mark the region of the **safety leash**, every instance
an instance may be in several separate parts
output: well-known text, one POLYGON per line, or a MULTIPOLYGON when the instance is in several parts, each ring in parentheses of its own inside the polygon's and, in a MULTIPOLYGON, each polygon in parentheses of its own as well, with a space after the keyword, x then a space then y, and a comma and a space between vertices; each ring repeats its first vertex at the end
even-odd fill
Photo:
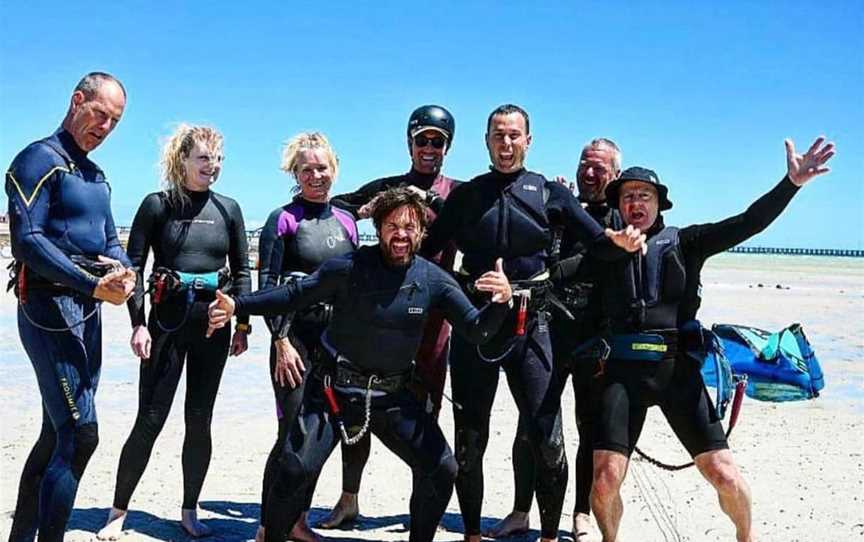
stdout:
POLYGON ((353 436, 349 437, 348 433, 341 415, 341 410, 333 388, 331 384, 331 379, 330 375, 325 375, 324 380, 324 394, 332 414, 336 420, 340 430, 342 441, 349 446, 357 444, 365 435, 368 431, 370 425, 371 415, 372 387, 378 381, 378 377, 374 375, 369 376, 367 383, 365 398, 365 417, 364 422, 359 431, 353 436))

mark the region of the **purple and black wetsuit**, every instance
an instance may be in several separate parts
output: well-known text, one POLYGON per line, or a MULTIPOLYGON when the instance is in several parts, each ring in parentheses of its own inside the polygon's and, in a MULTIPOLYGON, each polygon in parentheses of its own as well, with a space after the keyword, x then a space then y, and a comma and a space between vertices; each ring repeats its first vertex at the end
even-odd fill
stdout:
MULTIPOLYGON (((353 252, 358 244, 357 228, 353 217, 347 212, 324 203, 309 202, 298 195, 291 203, 278 208, 271 213, 262 231, 259 243, 259 269, 258 278, 259 290, 272 288, 293 280, 292 273, 311 274, 326 260, 353 252)), ((268 316, 264 318, 272 338, 270 353, 270 373, 275 397, 278 422, 278 436, 266 464, 262 489, 261 524, 266 522, 268 496, 278 469, 278 458, 301 405, 306 379, 297 387, 280 386, 273 377, 276 360, 275 341, 288 338, 301 356, 308 375, 319 352, 321 335, 329 320, 329 305, 317 304, 298 312, 268 316)), ((305 510, 310 506, 315 483, 309 485, 305 510)))

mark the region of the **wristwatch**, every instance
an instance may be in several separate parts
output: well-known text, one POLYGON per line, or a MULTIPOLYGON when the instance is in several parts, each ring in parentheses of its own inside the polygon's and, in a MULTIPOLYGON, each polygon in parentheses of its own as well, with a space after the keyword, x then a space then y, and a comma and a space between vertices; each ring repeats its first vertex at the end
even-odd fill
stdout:
POLYGON ((244 332, 248 335, 251 335, 252 331, 252 327, 251 324, 237 323, 235 327, 235 331, 244 332))

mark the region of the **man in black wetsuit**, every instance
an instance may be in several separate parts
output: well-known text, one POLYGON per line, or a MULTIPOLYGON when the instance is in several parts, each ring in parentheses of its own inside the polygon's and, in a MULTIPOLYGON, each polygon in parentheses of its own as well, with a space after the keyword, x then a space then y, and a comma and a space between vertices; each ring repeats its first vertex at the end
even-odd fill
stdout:
POLYGON ((303 406, 280 459, 281 471, 270 492, 266 529, 266 541, 282 541, 305 507, 307 486, 312 483, 339 440, 352 445, 359 441, 368 430, 413 468, 414 484, 410 504, 412 542, 431 542, 451 495, 458 466, 437 422, 407 386, 430 308, 440 308, 457 330, 473 343, 483 342, 495 334, 506 315, 512 293, 499 261, 495 270, 484 274, 473 284, 478 291, 492 295, 492 302, 477 310, 452 278, 432 262, 414 255, 425 231, 426 209, 421 197, 405 188, 396 188, 381 194, 372 213, 380 240, 377 246, 362 247, 352 254, 328 260, 314 274, 281 287, 231 298, 219 293, 210 308, 210 332, 226 323, 233 314, 281 314, 326 300, 333 304, 333 316, 321 340, 331 359, 316 366, 307 383, 303 406))
POLYGON ((55 134, 29 145, 15 158, 6 175, 12 250, 16 261, 19 335, 35 371, 42 398, 43 418, 40 437, 29 455, 21 477, 10 541, 32 541, 37 530, 41 541, 61 541, 82 474, 99 441, 94 399, 101 369, 101 332, 100 301, 122 304, 135 286, 135 272, 129 269, 105 273, 113 267, 130 265, 118 239, 110 207, 110 190, 103 171, 87 156, 107 138, 122 117, 127 93, 118 80, 108 74, 95 71, 83 77, 74 90, 65 119, 55 134))
MULTIPOLYGON (((436 254, 451 240, 464 255, 459 272, 469 292, 474 279, 491 269, 496 259, 503 258, 504 271, 519 291, 519 309, 511 311, 498 334, 482 349, 454 335, 451 353, 451 383, 456 406, 454 410, 456 457, 460 465, 456 487, 465 526, 465 539, 470 542, 479 541, 483 488, 482 459, 488 441, 490 414, 497 386, 499 369, 503 366, 512 393, 527 428, 537 468, 536 489, 541 518, 541 538, 545 541, 556 539, 567 479, 567 466, 560 429, 560 395, 549 393, 552 380, 552 357, 547 310, 549 301, 548 260, 552 243, 552 228, 562 228, 567 237, 581 241, 602 255, 621 252, 605 240, 603 228, 587 214, 566 187, 525 169, 524 162, 531 140, 528 115, 522 108, 510 104, 498 107, 488 117, 486 142, 492 164, 491 171, 457 187, 447 200, 423 245, 423 254, 436 254)), ((615 243, 634 251, 641 247, 640 232, 606 232, 615 243)))
MULTIPOLYGON (((374 206, 374 198, 383 191, 392 187, 405 186, 419 194, 429 206, 428 219, 433 222, 449 194, 461 182, 445 176, 441 171, 447 153, 452 146, 455 133, 455 120, 447 109, 436 105, 426 105, 416 108, 409 117, 406 132, 411 168, 408 173, 374 180, 364 185, 355 192, 334 197, 331 204, 349 211, 358 219, 368 218, 374 206)), ((450 327, 438 310, 429 315, 423 339, 416 358, 418 382, 422 392, 426 392, 435 416, 440 411, 449 352, 450 327)), ((319 522, 321 527, 332 528, 356 518, 359 513, 358 496, 362 474, 370 453, 370 438, 366 439, 354 446, 342 446, 343 478, 343 490, 339 500, 327 518, 319 522)), ((446 269, 452 269, 456 249, 451 244, 433 259, 446 269)))
POLYGON ((700 272, 707 258, 732 247, 761 232, 777 218, 801 186, 829 169, 824 164, 834 155, 834 145, 818 138, 804 156, 796 154, 791 140, 786 141, 788 174, 772 189, 741 214, 716 223, 694 225, 679 229, 665 226, 661 212, 672 207, 666 188, 653 171, 639 167, 628 168, 606 188, 607 202, 616 203, 624 222, 648 233, 648 253, 601 266, 598 277, 602 311, 609 322, 611 353, 596 388, 599 402, 594 441, 594 475, 591 503, 605 542, 615 542, 624 507, 619 492, 649 406, 658 404, 673 430, 692 457, 701 474, 716 488, 722 510, 734 521, 738 542, 752 541, 750 490, 733 461, 720 420, 716 418, 702 380, 699 365, 687 356, 687 351, 700 343, 701 331, 692 333, 685 324, 694 320, 700 304, 700 272))
MULTIPOLYGON (((575 486, 576 494, 573 515, 573 540, 578 542, 590 535, 590 494, 592 474, 592 450, 593 418, 589 390, 598 370, 597 363, 603 351, 597 337, 599 330, 598 297, 593 294, 594 282, 584 244, 574 239, 562 239, 558 264, 551 270, 556 294, 565 306, 569 314, 554 309, 550 330, 555 368, 553 377, 556 393, 563 392, 568 377, 572 376, 579 444, 576 461, 575 486)), ((620 218, 606 203, 605 188, 621 171, 621 151, 613 141, 598 137, 585 145, 581 153, 576 177, 580 201, 587 212, 602 226, 615 229, 620 227, 620 218)), ((515 493, 513 511, 487 532, 490 537, 499 538, 527 531, 529 527, 529 514, 534 494, 535 478, 535 464, 525 420, 521 418, 512 450, 515 493)))

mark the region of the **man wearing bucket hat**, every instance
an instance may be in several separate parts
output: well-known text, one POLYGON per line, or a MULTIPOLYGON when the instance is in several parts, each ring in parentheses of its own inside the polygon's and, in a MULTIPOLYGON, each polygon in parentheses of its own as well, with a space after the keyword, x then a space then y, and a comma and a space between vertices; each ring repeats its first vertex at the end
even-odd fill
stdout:
POLYGON ((792 141, 786 140, 788 174, 770 191, 757 200, 743 213, 719 222, 693 225, 680 229, 666 226, 660 212, 672 208, 667 188, 653 170, 640 167, 628 168, 605 189, 608 203, 618 208, 624 223, 647 233, 648 253, 611 263, 601 263, 598 275, 602 311, 609 324, 611 353, 596 391, 599 411, 595 428, 593 485, 591 503, 605 542, 615 541, 624 507, 619 491, 644 422, 648 406, 658 405, 701 473, 716 488, 722 509, 734 522, 738 541, 751 541, 751 492, 732 458, 721 423, 714 414, 697 365, 685 353, 695 337, 684 331, 684 324, 694 320, 700 305, 700 272, 707 258, 741 243, 767 228, 781 213, 801 186, 829 170, 824 164, 834 155, 834 145, 819 137, 803 156, 796 153, 792 141))
MULTIPOLYGON (((425 105, 417 108, 410 115, 406 130, 408 148, 411 159, 411 169, 405 174, 373 180, 352 193, 337 196, 332 199, 333 205, 351 212, 359 219, 371 217, 378 194, 390 188, 404 186, 421 196, 429 206, 428 219, 431 224, 452 189, 462 183, 441 173, 444 159, 452 145, 455 132, 455 121, 449 110, 437 105, 425 105)), ((450 327, 440 312, 432 311, 427 322, 417 359, 418 391, 427 395, 426 401, 436 416, 440 410, 446 376, 446 370, 449 348, 450 327)), ((358 495, 363 471, 370 453, 370 439, 366 438, 355 446, 342 446, 343 476, 343 490, 339 500, 329 515, 318 524, 324 528, 334 528, 345 522, 353 520, 359 515, 358 495)), ((455 249, 451 244, 433 259, 446 269, 452 269, 455 249)))

